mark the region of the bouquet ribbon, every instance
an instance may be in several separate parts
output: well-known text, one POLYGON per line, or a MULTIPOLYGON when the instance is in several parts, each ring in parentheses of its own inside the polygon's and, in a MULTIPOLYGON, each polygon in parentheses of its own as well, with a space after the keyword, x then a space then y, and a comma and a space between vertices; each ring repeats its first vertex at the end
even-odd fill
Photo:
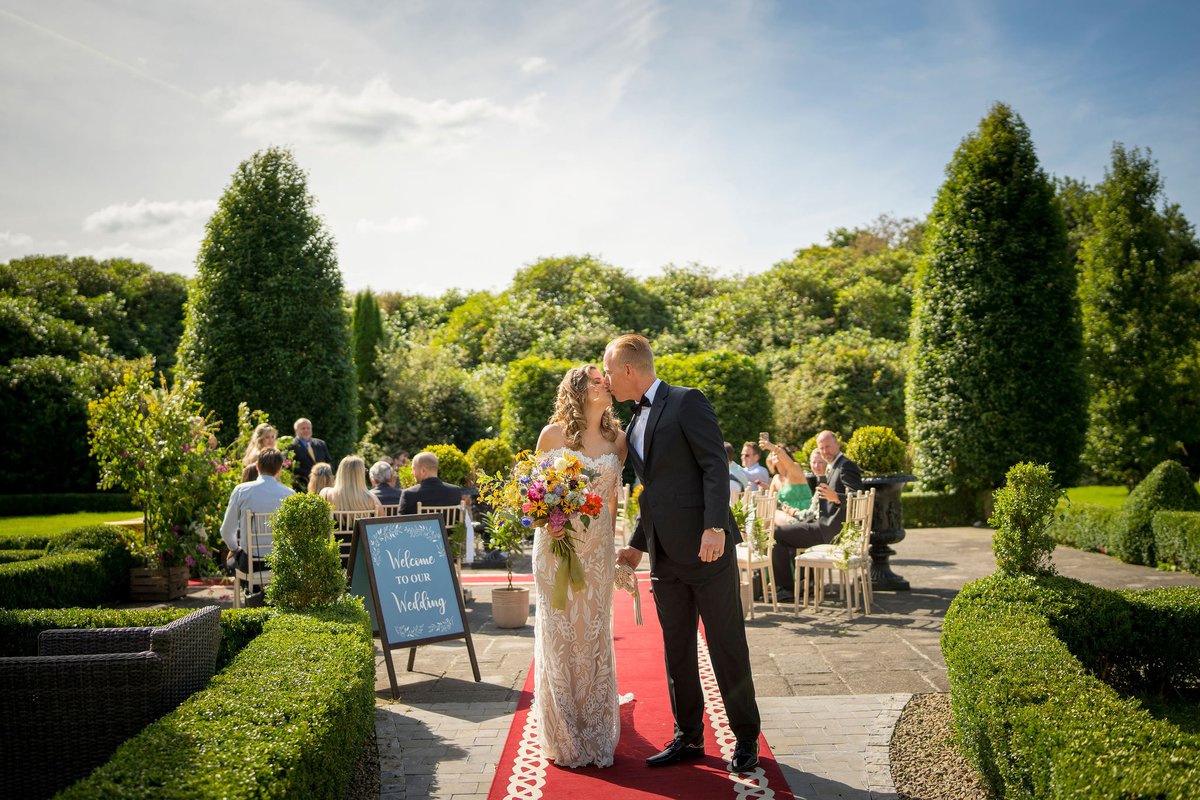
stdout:
POLYGON ((582 564, 573 547, 564 539, 553 542, 552 549, 559 557, 559 561, 555 576, 554 586, 551 601, 552 607, 558 610, 565 610, 569 587, 577 592, 586 588, 586 581, 582 564))
POLYGON ((643 624, 639 587, 637 578, 633 570, 626 564, 617 564, 614 581, 616 589, 627 591, 633 596, 635 609, 635 621, 638 626, 643 624))

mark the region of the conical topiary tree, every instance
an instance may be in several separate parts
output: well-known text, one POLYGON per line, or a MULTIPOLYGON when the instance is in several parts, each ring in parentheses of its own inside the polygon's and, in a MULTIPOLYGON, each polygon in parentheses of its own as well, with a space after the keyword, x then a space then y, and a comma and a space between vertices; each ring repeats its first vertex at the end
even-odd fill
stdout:
POLYGON ((964 139, 947 168, 926 232, 927 255, 918 272, 911 336, 912 355, 906 388, 906 412, 916 474, 929 488, 985 490, 1000 485, 1010 465, 1024 460, 1048 464, 1067 486, 1077 472, 1084 431, 1086 392, 1081 366, 1081 335, 1074 269, 1068 258, 1063 220, 1051 184, 1039 166, 1028 128, 1009 106, 997 103, 975 132, 964 139))
POLYGON ((376 363, 378 346, 383 342, 384 334, 383 321, 379 306, 373 293, 367 290, 355 294, 351 330, 352 348, 357 381, 358 413, 358 429, 364 432, 369 418, 369 406, 373 387, 379 382, 380 376, 376 363))
MULTIPOLYGON (((202 381, 202 401, 223 420, 235 420, 239 402, 264 411, 287 430, 297 417, 311 418, 316 435, 326 440, 335 459, 351 449, 355 440, 357 410, 348 321, 342 298, 343 287, 332 240, 316 213, 304 174, 288 150, 269 147, 240 164, 209 223, 197 260, 197 276, 189 293, 184 332, 179 351, 179 374, 202 381)), ((235 432, 230 424, 223 433, 227 437, 235 432)))
POLYGON ((329 503, 317 495, 300 493, 285 499, 280 508, 272 517, 273 549, 269 562, 274 576, 266 591, 267 603, 285 610, 299 610, 330 605, 345 593, 346 575, 341 563, 338 545, 332 535, 334 526, 329 503))

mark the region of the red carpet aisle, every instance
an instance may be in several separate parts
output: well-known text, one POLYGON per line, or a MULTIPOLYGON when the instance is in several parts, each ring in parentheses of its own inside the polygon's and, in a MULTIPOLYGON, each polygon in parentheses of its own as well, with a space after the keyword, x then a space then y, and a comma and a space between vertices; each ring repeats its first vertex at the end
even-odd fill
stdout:
POLYGON ((638 800, 645 798, 750 798, 761 800, 789 800, 793 798, 764 738, 760 738, 760 766, 755 771, 738 776, 726 771, 734 746, 703 638, 699 647, 708 721, 705 759, 658 769, 646 768, 643 759, 657 752, 672 738, 673 726, 662 653, 661 634, 648 580, 643 576, 642 591, 644 626, 635 626, 632 597, 623 591, 615 596, 614 621, 619 693, 633 693, 635 700, 621 706, 621 735, 612 767, 556 768, 543 757, 537 743, 537 721, 530 713, 533 685, 533 669, 529 673, 487 800, 560 800, 638 800))

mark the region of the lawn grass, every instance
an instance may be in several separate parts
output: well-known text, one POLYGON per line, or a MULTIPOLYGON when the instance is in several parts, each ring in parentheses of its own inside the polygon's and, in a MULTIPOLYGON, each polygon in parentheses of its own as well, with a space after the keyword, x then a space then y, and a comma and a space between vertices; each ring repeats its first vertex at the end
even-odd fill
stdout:
POLYGON ((0 533, 24 535, 41 535, 58 533, 79 526, 99 524, 104 522, 140 518, 140 512, 130 510, 127 511, 91 512, 37 516, 11 517, 0 518, 0 533))
POLYGON ((1082 486, 1067 489, 1067 498, 1072 503, 1079 503, 1099 505, 1120 509, 1129 493, 1125 486, 1082 486))

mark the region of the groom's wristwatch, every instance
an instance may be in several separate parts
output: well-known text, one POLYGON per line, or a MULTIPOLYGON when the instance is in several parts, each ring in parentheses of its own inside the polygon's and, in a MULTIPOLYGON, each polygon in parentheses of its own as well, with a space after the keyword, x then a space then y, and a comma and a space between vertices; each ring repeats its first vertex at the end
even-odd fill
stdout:
POLYGON ((717 533, 721 535, 725 535, 725 530, 721 528, 712 527, 705 530, 717 533))

